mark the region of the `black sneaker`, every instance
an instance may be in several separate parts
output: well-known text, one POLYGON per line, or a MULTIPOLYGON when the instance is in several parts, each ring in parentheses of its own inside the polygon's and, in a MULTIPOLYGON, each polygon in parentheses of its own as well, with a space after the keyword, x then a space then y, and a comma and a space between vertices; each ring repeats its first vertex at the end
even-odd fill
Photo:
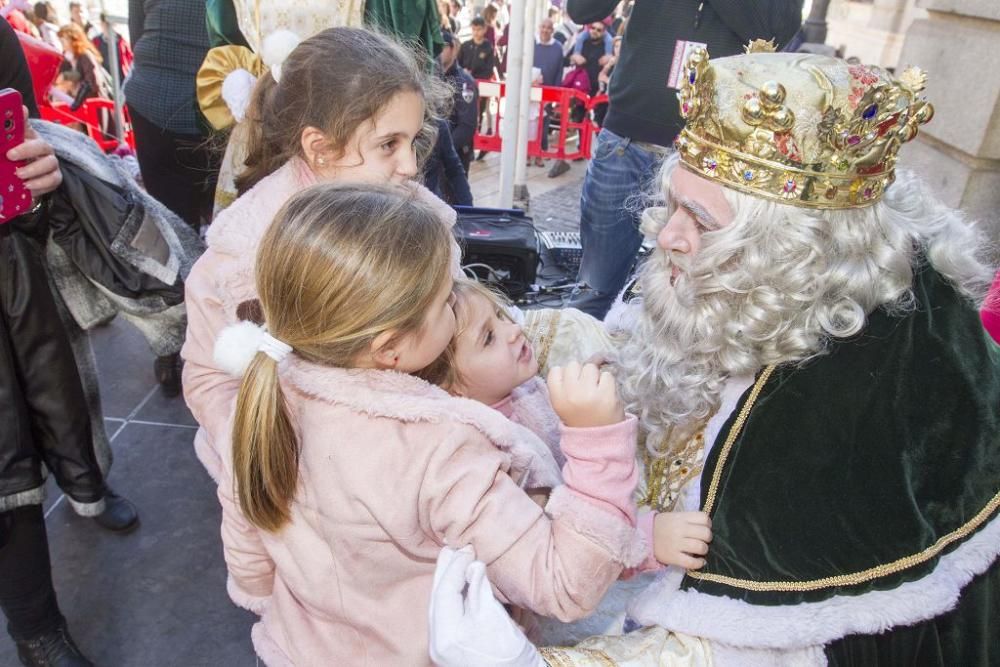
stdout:
POLYGON ((157 382, 161 385, 161 389, 164 396, 172 398, 178 396, 181 391, 181 362, 179 354, 175 354, 157 357, 154 362, 154 371, 157 382))
POLYGON ((102 513, 94 517, 94 521, 104 528, 114 532, 126 533, 135 529, 139 524, 137 509, 129 500, 108 489, 105 496, 106 506, 102 513))
POLYGON ((28 667, 94 667, 94 663, 87 659, 75 644, 64 621, 60 627, 53 631, 33 639, 16 642, 18 656, 22 664, 28 667))

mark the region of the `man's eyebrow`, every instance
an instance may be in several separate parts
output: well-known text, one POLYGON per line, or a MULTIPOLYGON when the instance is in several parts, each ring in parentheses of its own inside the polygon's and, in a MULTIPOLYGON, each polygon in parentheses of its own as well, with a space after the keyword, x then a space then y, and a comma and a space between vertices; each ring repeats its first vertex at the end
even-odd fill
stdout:
POLYGON ((705 227, 711 229, 716 229, 718 225, 715 219, 704 206, 697 202, 687 198, 681 198, 678 202, 679 205, 691 213, 693 217, 705 227))
POLYGON ((697 202, 688 198, 678 196, 671 185, 668 189, 669 199, 673 201, 676 205, 686 210, 700 223, 707 228, 711 230, 717 229, 719 226, 715 218, 704 206, 697 202))

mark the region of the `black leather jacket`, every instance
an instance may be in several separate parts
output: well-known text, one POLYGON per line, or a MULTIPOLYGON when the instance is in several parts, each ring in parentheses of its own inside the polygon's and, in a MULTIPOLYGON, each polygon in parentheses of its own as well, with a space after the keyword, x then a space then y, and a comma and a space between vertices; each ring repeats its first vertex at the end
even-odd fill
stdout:
POLYGON ((43 484, 42 463, 51 471, 61 489, 76 501, 90 503, 100 500, 105 494, 104 481, 94 454, 87 405, 71 347, 49 286, 37 236, 44 238, 47 210, 44 206, 40 212, 20 217, 0 227, 0 425, 0 498, 4 499, 39 487, 43 484))

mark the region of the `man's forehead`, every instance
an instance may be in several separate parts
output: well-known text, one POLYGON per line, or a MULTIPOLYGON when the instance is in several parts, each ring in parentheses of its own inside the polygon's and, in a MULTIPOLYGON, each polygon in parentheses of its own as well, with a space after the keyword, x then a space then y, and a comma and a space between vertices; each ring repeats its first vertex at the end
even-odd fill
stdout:
POLYGON ((682 200, 693 202, 699 205, 710 213, 715 220, 721 223, 728 222, 732 217, 732 212, 721 186, 693 173, 679 165, 672 170, 668 186, 668 196, 676 202, 682 200))

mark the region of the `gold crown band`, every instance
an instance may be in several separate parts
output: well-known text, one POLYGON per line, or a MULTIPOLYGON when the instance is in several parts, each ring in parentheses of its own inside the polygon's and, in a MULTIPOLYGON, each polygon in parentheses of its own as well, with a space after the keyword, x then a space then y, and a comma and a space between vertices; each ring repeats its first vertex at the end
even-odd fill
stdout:
POLYGON ((893 171, 883 171, 863 176, 850 174, 810 171, 768 160, 722 146, 705 138, 696 136, 684 130, 676 142, 682 165, 696 173, 718 181, 733 189, 759 197, 807 208, 822 209, 841 209, 868 206, 879 199, 887 186, 894 181, 893 171))

